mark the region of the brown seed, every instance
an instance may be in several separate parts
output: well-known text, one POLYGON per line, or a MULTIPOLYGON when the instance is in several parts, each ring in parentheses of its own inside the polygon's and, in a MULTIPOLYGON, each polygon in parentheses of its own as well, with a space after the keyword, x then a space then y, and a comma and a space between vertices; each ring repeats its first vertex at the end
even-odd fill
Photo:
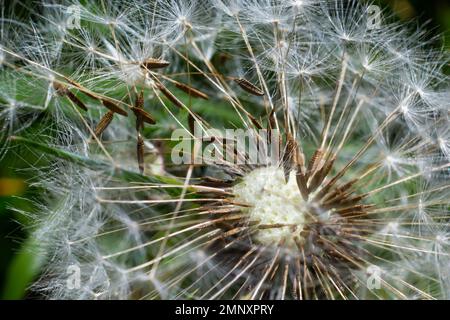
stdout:
POLYGON ((241 209, 237 208, 225 208, 221 209, 208 209, 208 214, 223 214, 240 213, 241 211, 241 209))
POLYGON ((270 129, 275 129, 276 127, 276 118, 275 107, 274 110, 273 108, 268 116, 269 122, 268 120, 268 125, 270 129))
POLYGON ((348 200, 349 196, 353 193, 338 193, 337 195, 333 197, 326 201, 323 201, 323 207, 330 207, 337 206, 344 201, 348 200))
POLYGON ((202 185, 205 186, 209 187, 226 188, 230 187, 233 183, 233 181, 229 180, 224 180, 211 177, 207 176, 204 176, 202 179, 202 185))
POLYGON ((59 96, 65 96, 69 99, 76 105, 83 110, 86 111, 88 110, 84 103, 80 100, 64 85, 57 82, 53 82, 53 86, 59 96))
POLYGON ((296 142, 296 144, 297 146, 294 159, 295 163, 297 166, 297 170, 298 172, 302 172, 304 173, 306 169, 304 167, 305 163, 305 159, 304 154, 302 150, 298 145, 296 142))
POLYGON ((84 103, 76 97, 73 93, 68 90, 67 89, 66 95, 73 103, 83 110, 86 111, 88 110, 84 103))
POLYGON ((256 118, 249 114, 248 115, 248 116, 253 124, 257 129, 263 129, 262 125, 260 124, 256 118))
POLYGON ((144 172, 144 141, 141 135, 142 134, 138 134, 137 143, 137 157, 139 169, 141 174, 145 173, 144 172))
POLYGON ((195 119, 192 115, 192 114, 189 113, 188 118, 188 124, 189 130, 192 135, 194 135, 195 129, 195 119))
POLYGON ((144 68, 151 70, 152 69, 158 69, 167 67, 167 66, 171 63, 167 61, 162 59, 152 58, 148 58, 143 62, 141 66, 144 68))
POLYGON ((245 91, 254 95, 259 96, 263 96, 264 94, 264 92, 259 88, 247 80, 243 78, 238 78, 233 80, 245 91))
POLYGON ((294 161, 297 150, 297 144, 295 140, 292 135, 288 132, 286 136, 286 145, 285 150, 283 156, 283 167, 284 171, 285 181, 288 182, 289 175, 294 166, 294 161))
POLYGON ((324 154, 323 150, 319 148, 315 151, 308 164, 307 174, 308 178, 316 171, 319 164, 324 154))
POLYGON ((339 202, 339 205, 343 206, 344 205, 351 205, 355 204, 359 202, 367 196, 367 194, 361 194, 363 195, 356 196, 352 198, 349 198, 339 202))
MULTIPOLYGON (((142 91, 138 94, 137 94, 135 102, 135 108, 138 109, 143 110, 144 104, 143 90, 140 90, 142 91)), ((135 127, 138 132, 143 129, 144 125, 144 122, 142 118, 137 111, 134 111, 134 113, 136 117, 136 123, 135 127)))
POLYGON ((108 111, 101 119, 95 129, 95 134, 97 137, 100 136, 113 120, 114 112, 112 111, 108 111))
POLYGON ((136 116, 137 117, 143 121, 149 124, 155 124, 156 122, 152 116, 141 108, 131 107, 132 110, 136 116))
POLYGON ((310 193, 314 191, 320 184, 323 180, 328 174, 331 170, 336 159, 336 157, 334 156, 328 160, 321 168, 314 173, 309 184, 308 189, 310 193))
POLYGON ((88 96, 93 99, 98 100, 100 99, 96 96, 87 91, 86 89, 76 82, 72 80, 68 79, 67 80, 68 82, 74 86, 80 91, 84 94, 88 96))
POLYGON ((103 105, 110 110, 116 113, 118 113, 124 116, 128 116, 127 112, 121 108, 116 104, 112 102, 109 100, 104 99, 102 100, 101 100, 103 105))
POLYGON ((183 103, 175 96, 164 86, 161 84, 157 83, 157 86, 160 91, 176 106, 181 109, 183 109, 183 103))
POLYGON ((143 109, 144 107, 144 94, 142 89, 139 94, 136 95, 135 108, 143 109))
POLYGON ((333 185, 329 182, 327 182, 317 193, 313 200, 316 201, 318 201, 328 194, 333 185))
POLYGON ((275 117, 276 117, 275 109, 272 109, 272 112, 271 110, 268 116, 267 116, 269 121, 267 121, 267 129, 275 129, 276 127, 275 117))
POLYGON ((68 91, 67 87, 62 84, 57 82, 53 82, 53 87, 56 91, 57 94, 62 96, 66 95, 67 91, 68 91))
POLYGON ((258 224, 257 227, 259 229, 270 229, 279 228, 290 227, 294 226, 291 224, 287 224, 278 223, 274 224, 258 224))
POLYGON ((220 236, 220 238, 225 239, 234 235, 242 231, 244 231, 248 228, 246 226, 244 227, 237 227, 227 231, 228 232, 223 232, 220 236))
POLYGON ((336 210, 336 213, 342 216, 346 216, 351 214, 354 213, 363 213, 364 211, 366 206, 364 205, 359 204, 354 206, 348 207, 342 209, 336 210))
MULTIPOLYGON (((336 195, 341 194, 350 189, 355 183, 359 181, 359 179, 354 179, 345 184, 340 187, 335 188, 334 191, 330 192, 331 193, 325 192, 323 193, 324 194, 319 197, 322 198, 322 201, 327 201, 335 197, 336 195)), ((319 193, 321 194, 322 192, 322 189, 319 193)), ((318 200, 319 198, 318 198, 314 200, 318 200)))
POLYGON ((296 180, 298 188, 304 200, 308 200, 309 194, 307 186, 307 182, 304 173, 301 172, 301 168, 299 167, 297 167, 297 168, 296 180))
POLYGON ((187 84, 176 82, 175 85, 177 88, 185 92, 193 97, 201 98, 207 100, 209 99, 209 96, 206 94, 200 91, 199 90, 187 85, 187 84))

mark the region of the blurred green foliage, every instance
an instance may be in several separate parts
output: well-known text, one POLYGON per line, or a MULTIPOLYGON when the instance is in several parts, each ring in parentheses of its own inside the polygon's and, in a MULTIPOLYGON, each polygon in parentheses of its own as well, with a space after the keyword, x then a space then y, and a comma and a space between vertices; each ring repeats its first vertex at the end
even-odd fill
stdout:
MULTIPOLYGON (((33 250, 34 246, 33 240, 27 237, 32 227, 23 212, 33 212, 33 203, 26 199, 38 199, 43 196, 39 189, 30 186, 28 182, 32 177, 32 171, 26 169, 42 161, 37 153, 25 146, 21 146, 19 151, 16 146, 10 150, 6 156, 0 160, 0 298, 9 299, 34 298, 27 290, 30 284, 39 273, 43 257, 33 250)), ((430 21, 427 27, 433 35, 442 34, 444 38, 442 45, 449 50, 450 46, 450 5, 448 0, 376 0, 383 8, 387 5, 400 20, 410 20, 417 17, 420 24, 430 21)), ((227 114, 221 115, 226 118, 227 114)), ((0 144, 0 148, 5 147, 0 144)))
POLYGON ((28 199, 32 199, 39 196, 39 191, 28 185, 27 181, 30 177, 30 173, 22 170, 28 168, 30 164, 37 161, 37 156, 29 151, 20 152, 21 157, 18 157, 16 152, 12 150, 0 162, 0 279, 0 297, 4 299, 19 299, 24 297, 27 287, 30 283, 38 271, 37 265, 38 257, 32 249, 32 241, 27 239, 27 235, 30 222, 21 212, 33 212, 33 205, 28 199))

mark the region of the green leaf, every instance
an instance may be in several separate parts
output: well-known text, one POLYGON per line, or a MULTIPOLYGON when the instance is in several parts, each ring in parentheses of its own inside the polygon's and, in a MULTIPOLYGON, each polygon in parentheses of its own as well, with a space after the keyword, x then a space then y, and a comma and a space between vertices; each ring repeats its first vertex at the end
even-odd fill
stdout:
POLYGON ((13 259, 7 271, 6 282, 2 296, 2 299, 9 300, 15 300, 23 298, 28 287, 38 273, 45 259, 45 255, 37 249, 36 251, 37 246, 35 240, 31 238, 24 242, 20 250, 13 259))
MULTIPOLYGON (((46 154, 56 157, 95 171, 103 171, 113 176, 118 179, 126 181, 143 182, 160 184, 183 185, 177 178, 156 175, 146 176, 136 172, 123 168, 119 165, 114 166, 110 163, 99 160, 90 159, 68 151, 53 147, 18 136, 14 136, 10 138, 10 141, 26 145, 46 154)), ((172 195, 179 195, 181 192, 180 188, 167 188, 166 191, 172 195)))

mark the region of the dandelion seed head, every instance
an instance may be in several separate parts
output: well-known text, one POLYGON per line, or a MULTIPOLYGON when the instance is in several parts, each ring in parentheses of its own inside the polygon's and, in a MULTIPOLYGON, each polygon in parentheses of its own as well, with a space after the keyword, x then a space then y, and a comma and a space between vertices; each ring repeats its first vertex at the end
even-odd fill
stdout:
POLYGON ((248 210, 250 222, 255 220, 264 225, 269 225, 281 224, 287 226, 283 228, 270 228, 259 231, 255 236, 258 242, 267 245, 276 245, 285 240, 287 246, 295 245, 294 237, 299 237, 302 230, 305 219, 304 208, 305 204, 295 182, 295 172, 290 173, 288 182, 285 181, 282 169, 278 167, 267 167, 260 169, 256 169, 244 177, 242 182, 238 184, 233 188, 233 192, 236 196, 236 201, 245 203, 251 206, 248 210))

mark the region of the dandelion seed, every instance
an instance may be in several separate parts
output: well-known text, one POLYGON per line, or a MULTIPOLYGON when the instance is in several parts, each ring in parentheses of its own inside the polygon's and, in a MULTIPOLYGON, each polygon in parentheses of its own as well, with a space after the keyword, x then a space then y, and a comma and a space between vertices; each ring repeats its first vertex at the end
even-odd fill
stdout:
POLYGON ((183 103, 171 92, 164 86, 161 84, 157 84, 157 88, 166 96, 166 98, 170 101, 176 106, 181 109, 183 109, 183 103))
POLYGON ((124 116, 128 116, 127 112, 121 108, 116 104, 108 100, 103 100, 101 101, 104 106, 114 112, 124 116))
POLYGON ((53 86, 58 94, 62 96, 67 96, 68 100, 69 99, 76 105, 83 110, 86 111, 88 110, 84 103, 73 94, 68 88, 61 84, 55 82, 53 85, 53 86))
POLYGON ((141 173, 141 175, 144 171, 144 141, 141 135, 139 134, 138 133, 137 150, 137 156, 139 169, 141 173))
POLYGON ((145 122, 149 124, 155 124, 156 122, 151 115, 142 109, 141 108, 131 107, 131 109, 135 114, 136 116, 140 118, 145 122))
POLYGON ((149 70, 158 69, 164 68, 170 65, 170 63, 168 61, 160 59, 152 58, 148 58, 142 63, 142 67, 149 70))
POLYGON ((175 85, 176 87, 194 97, 201 98, 207 100, 209 99, 208 95, 192 87, 182 83, 176 82, 175 85))
POLYGON ((241 88, 247 92, 257 96, 263 96, 264 94, 264 92, 256 86, 248 81, 248 80, 241 78, 239 78, 234 80, 241 88))
POLYGON ((114 116, 114 112, 112 111, 108 111, 100 120, 95 129, 95 135, 99 137, 110 124, 112 121, 114 116))

